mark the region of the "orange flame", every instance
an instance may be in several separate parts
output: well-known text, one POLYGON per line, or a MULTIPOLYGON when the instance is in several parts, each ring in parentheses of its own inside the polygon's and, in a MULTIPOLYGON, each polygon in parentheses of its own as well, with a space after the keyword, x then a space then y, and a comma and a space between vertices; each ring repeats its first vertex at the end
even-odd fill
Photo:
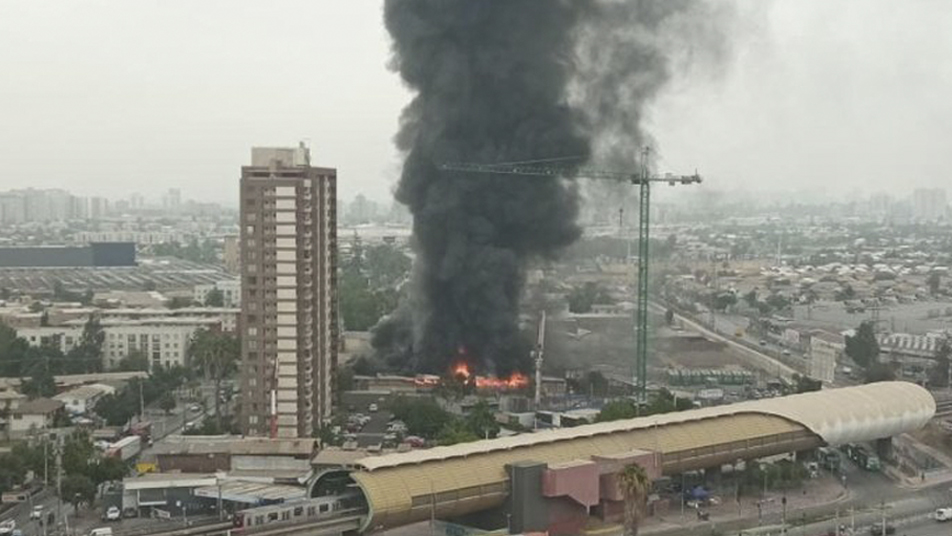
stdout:
POLYGON ((474 383, 478 389, 494 389, 499 390, 523 388, 529 386, 529 378, 524 374, 518 372, 514 372, 508 377, 484 376, 475 376, 468 365, 465 361, 459 361, 451 367, 451 375, 455 378, 461 379, 465 383, 474 383))

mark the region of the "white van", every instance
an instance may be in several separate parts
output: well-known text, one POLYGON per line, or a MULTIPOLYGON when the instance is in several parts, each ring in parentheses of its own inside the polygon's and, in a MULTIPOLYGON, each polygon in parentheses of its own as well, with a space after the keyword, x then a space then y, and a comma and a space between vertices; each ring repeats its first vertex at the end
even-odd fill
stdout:
POLYGON ((102 527, 100 528, 95 528, 90 530, 87 536, 113 536, 113 531, 111 527, 102 527))
POLYGON ((934 516, 936 521, 943 522, 952 520, 952 507, 947 507, 943 508, 938 508, 935 512, 934 516))

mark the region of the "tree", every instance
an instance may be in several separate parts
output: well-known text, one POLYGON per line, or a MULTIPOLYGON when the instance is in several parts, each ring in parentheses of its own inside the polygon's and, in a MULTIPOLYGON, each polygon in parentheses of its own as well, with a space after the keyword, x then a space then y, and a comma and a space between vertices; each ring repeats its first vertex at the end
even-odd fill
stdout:
POLYGON ((176 402, 174 397, 171 392, 165 392, 159 400, 159 406, 168 416, 172 411, 176 406, 176 402))
POLYGON ((713 308, 718 311, 726 311, 730 307, 737 303, 737 299, 736 294, 729 292, 718 294, 713 296, 713 308))
POLYGON ((618 476, 618 484, 625 500, 624 532, 626 536, 637 536, 640 522, 646 505, 649 488, 651 483, 643 467, 634 463, 626 466, 618 476))
POLYGON ((94 500, 96 491, 96 487, 92 480, 87 476, 83 474, 71 474, 62 480, 62 498, 66 501, 73 505, 75 510, 78 511, 79 505, 83 503, 91 504, 94 500))
POLYGON ((52 373, 43 367, 37 367, 36 373, 28 379, 21 382, 21 393, 32 399, 43 397, 48 398, 54 396, 57 392, 55 381, 52 373))
POLYGON ((580 287, 575 287, 569 294, 567 298, 570 312, 578 314, 582 314, 590 312, 594 304, 609 304, 614 302, 605 290, 595 283, 589 281, 580 287))
POLYGON ((451 415, 440 407, 432 398, 417 398, 399 397, 394 401, 392 409, 395 417, 405 423, 410 434, 433 440, 449 421, 453 420, 451 415))
POLYGON ((749 307, 753 308, 757 306, 758 300, 758 295, 756 289, 752 289, 752 290, 745 294, 742 298, 745 300, 749 307))
POLYGON ((66 358, 66 368, 64 372, 71 374, 101 372, 103 367, 102 349, 105 338, 105 334, 97 315, 91 315, 85 324, 79 343, 68 351, 66 358))
POLYGON ((952 358, 952 346, 947 339, 942 341, 936 351, 935 357, 936 365, 930 370, 929 377, 929 384, 933 387, 948 387, 949 383, 950 369, 950 358, 952 358))
POLYGON ((204 305, 208 307, 222 307, 224 304, 224 293, 217 288, 212 288, 208 293, 205 298, 204 305))
POLYGON ((837 301, 844 301, 852 299, 855 297, 855 292, 853 288, 849 283, 844 286, 836 291, 834 296, 837 301))
POLYGON ((138 371, 147 372, 149 367, 148 358, 144 352, 140 350, 133 350, 128 353, 126 357, 122 358, 118 364, 117 370, 125 372, 138 371))
POLYGON ((106 482, 110 482, 121 481, 128 474, 129 468, 127 464, 121 458, 113 456, 106 456, 98 459, 90 465, 90 477, 96 486, 106 482))
POLYGON ((240 344, 234 336, 226 333, 215 332, 208 330, 202 330, 197 332, 193 338, 189 347, 190 362, 193 368, 203 374, 205 380, 213 380, 215 387, 215 412, 219 428, 222 428, 221 413, 221 383, 237 368, 237 361, 240 354, 240 344))
POLYGON ((601 410, 595 418, 595 422, 606 422, 618 420, 634 418, 639 414, 637 406, 632 400, 626 399, 619 399, 607 403, 601 410))
POLYGON ((475 441, 481 438, 475 434, 466 424, 457 419, 453 419, 446 423, 440 431, 437 440, 440 446, 445 446, 475 441))
POLYGON ((940 273, 936 271, 932 271, 927 278, 926 281, 930 294, 933 295, 937 294, 939 292, 941 284, 941 277, 940 273))
POLYGON ((866 369, 865 382, 868 383, 872 383, 886 381, 892 381, 896 379, 895 371, 889 365, 877 362, 873 364, 866 369))
POLYGON ((465 418, 465 425, 473 434, 477 438, 485 439, 496 438, 500 430, 500 426, 496 420, 491 408, 485 400, 480 399, 465 418))
POLYGON ((375 288, 391 288, 397 286, 408 277, 412 263, 411 259, 395 247, 387 244, 368 247, 366 251, 366 264, 371 286, 375 288))
POLYGON ((859 365, 865 368, 869 367, 876 362, 880 351, 876 337, 873 323, 869 321, 863 321, 856 331, 855 335, 846 337, 845 353, 859 365))
POLYGON ((175 296, 170 299, 167 305, 169 309, 178 309, 193 306, 193 301, 189 298, 179 296, 175 296))

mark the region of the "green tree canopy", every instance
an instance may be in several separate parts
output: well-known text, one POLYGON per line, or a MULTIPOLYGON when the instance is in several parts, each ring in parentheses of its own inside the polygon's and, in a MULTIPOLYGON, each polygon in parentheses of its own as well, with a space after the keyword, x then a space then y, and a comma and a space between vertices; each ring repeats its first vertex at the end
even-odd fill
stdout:
POLYGON ((189 353, 191 366, 208 380, 212 380, 215 385, 215 413, 218 419, 218 427, 222 428, 221 411, 222 382, 236 370, 240 352, 240 343, 235 337, 227 333, 205 330, 196 333, 189 347, 189 353))
POLYGON ((869 367, 877 361, 880 350, 876 339, 873 322, 868 321, 863 321, 856 331, 855 335, 846 337, 845 353, 859 365, 865 368, 869 367))
POLYGON ((395 417, 405 423, 410 434, 433 440, 448 422, 452 420, 452 416, 438 405, 433 399, 427 398, 405 397, 398 397, 394 402, 392 409, 395 417))
POLYGON ((74 509, 78 510, 79 505, 83 503, 91 504, 95 500, 96 487, 92 479, 84 474, 71 474, 62 480, 62 493, 63 499, 73 505, 74 509))
POLYGON ((217 288, 212 288, 208 293, 205 298, 204 305, 208 307, 222 307, 224 304, 224 293, 217 288))

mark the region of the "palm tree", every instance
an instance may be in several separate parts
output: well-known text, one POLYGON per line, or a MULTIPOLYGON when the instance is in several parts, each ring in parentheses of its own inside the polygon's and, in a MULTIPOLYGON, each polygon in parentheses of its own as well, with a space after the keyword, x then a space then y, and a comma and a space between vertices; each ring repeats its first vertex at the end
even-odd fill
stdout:
POLYGON ((618 476, 618 482, 624 497, 625 505, 624 532, 625 536, 637 536, 639 523, 643 514, 646 504, 650 481, 643 467, 635 463, 626 466, 618 476))
POLYGON ((214 381, 215 391, 214 398, 216 418, 219 428, 221 428, 222 418, 220 409, 221 385, 224 379, 235 370, 240 351, 240 345, 236 338, 230 335, 206 330, 196 332, 189 347, 190 361, 191 366, 202 374, 205 379, 214 381))

